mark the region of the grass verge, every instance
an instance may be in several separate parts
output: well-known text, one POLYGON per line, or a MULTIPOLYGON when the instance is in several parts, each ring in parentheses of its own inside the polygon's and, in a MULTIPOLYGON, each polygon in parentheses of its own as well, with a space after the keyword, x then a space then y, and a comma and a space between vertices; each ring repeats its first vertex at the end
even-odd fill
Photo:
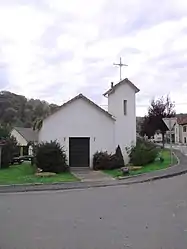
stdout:
MULTIPOLYGON (((131 176, 140 174, 147 173, 149 172, 158 170, 167 168, 171 166, 170 151, 168 150, 163 150, 162 153, 162 157, 164 158, 164 162, 155 161, 155 162, 149 164, 144 166, 140 169, 138 170, 130 171, 129 175, 131 176)), ((114 170, 104 170, 104 172, 115 178, 120 177, 118 176, 123 176, 121 171, 120 169, 116 169, 114 170)), ((174 155, 173 160, 173 165, 177 164, 177 159, 174 155)))
POLYGON ((30 163, 23 163, 20 165, 14 165, 7 169, 1 169, 0 172, 0 183, 1 185, 10 184, 15 184, 34 183, 49 183, 60 182, 74 182, 79 180, 73 175, 69 172, 67 172, 55 175, 56 176, 46 177, 38 177, 34 175, 35 172, 34 167, 31 166, 30 163))

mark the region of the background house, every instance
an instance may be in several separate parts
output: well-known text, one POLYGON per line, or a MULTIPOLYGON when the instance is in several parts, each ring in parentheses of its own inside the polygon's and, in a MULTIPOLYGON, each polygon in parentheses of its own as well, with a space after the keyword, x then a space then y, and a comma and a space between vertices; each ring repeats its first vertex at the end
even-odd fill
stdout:
POLYGON ((42 142, 56 140, 63 146, 67 154, 68 162, 71 167, 92 167, 93 154, 98 151, 107 151, 110 153, 114 153, 117 146, 120 145, 125 161, 127 158, 126 147, 136 143, 136 94, 139 90, 132 82, 126 79, 115 85, 112 82, 110 89, 103 95, 108 98, 108 112, 103 109, 82 94, 80 94, 74 98, 62 105, 60 109, 50 116, 43 120, 43 125, 39 132, 39 142, 44 141, 42 142))
POLYGON ((153 139, 154 142, 161 143, 162 141, 162 133, 158 130, 158 132, 157 130, 154 136, 153 139))
POLYGON ((187 144, 187 114, 179 114, 177 118, 177 122, 174 128, 175 134, 175 142, 178 143, 187 144))
POLYGON ((20 154, 21 156, 26 155, 31 155, 32 153, 32 149, 30 145, 29 144, 30 142, 35 143, 38 141, 38 133, 31 128, 15 127, 14 127, 11 132, 11 135, 15 137, 17 141, 18 145, 19 147, 20 145, 20 154))

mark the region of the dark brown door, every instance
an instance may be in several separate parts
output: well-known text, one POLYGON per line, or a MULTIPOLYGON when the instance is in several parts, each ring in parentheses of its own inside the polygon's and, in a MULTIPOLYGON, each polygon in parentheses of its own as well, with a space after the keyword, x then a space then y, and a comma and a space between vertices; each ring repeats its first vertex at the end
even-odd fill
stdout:
POLYGON ((90 149, 90 138, 84 137, 70 137, 69 140, 69 161, 70 167, 89 167, 89 159, 90 149))

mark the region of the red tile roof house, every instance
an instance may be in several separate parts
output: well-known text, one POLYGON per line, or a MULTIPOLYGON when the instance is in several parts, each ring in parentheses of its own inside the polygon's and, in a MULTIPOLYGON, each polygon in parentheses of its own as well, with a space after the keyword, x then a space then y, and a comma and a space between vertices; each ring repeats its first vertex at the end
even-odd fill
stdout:
POLYGON ((175 143, 180 144, 187 144, 187 114, 180 114, 178 115, 177 116, 177 122, 174 128, 175 139, 175 143))

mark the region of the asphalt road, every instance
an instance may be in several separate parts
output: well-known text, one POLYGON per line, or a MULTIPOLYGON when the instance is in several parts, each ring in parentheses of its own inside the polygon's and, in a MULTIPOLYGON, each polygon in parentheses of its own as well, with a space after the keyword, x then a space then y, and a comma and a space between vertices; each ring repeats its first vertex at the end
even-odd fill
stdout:
POLYGON ((121 186, 79 190, 75 190, 56 192, 46 192, 7 194, 0 194, 0 248, 3 249, 120 249, 124 248, 141 249, 187 249, 187 174, 169 179, 160 180, 152 183, 146 183, 127 186, 121 186))

